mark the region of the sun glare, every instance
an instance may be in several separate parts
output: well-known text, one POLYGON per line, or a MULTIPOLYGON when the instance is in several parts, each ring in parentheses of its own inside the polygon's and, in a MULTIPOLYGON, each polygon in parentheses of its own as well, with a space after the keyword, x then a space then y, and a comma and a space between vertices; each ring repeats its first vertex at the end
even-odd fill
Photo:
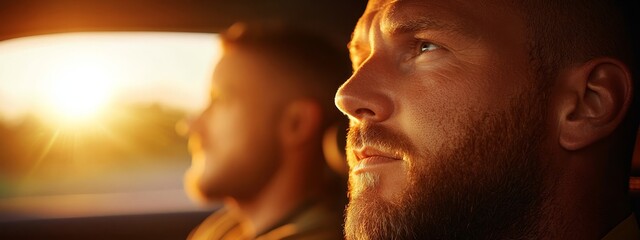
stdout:
POLYGON ((48 110, 59 122, 70 123, 75 123, 90 119, 103 110, 110 99, 112 90, 113 76, 109 72, 98 60, 89 58, 68 58, 58 66, 54 72, 49 76, 49 82, 48 87, 45 91, 45 100, 48 110))
POLYGON ((219 52, 218 37, 214 34, 191 33, 123 32, 78 32, 27 37, 0 41, 0 119, 18 120, 30 114, 34 114, 57 127, 62 125, 74 127, 80 123, 91 126, 105 119, 110 107, 121 106, 157 104, 168 107, 183 110, 191 114, 201 111, 207 104, 207 92, 202 90, 208 88, 210 75, 219 52))

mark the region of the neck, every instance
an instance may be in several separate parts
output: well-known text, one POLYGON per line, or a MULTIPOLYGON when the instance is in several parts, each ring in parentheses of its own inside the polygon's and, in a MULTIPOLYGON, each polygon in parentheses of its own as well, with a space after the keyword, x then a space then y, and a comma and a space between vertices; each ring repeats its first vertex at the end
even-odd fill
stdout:
POLYGON ((593 153, 583 153, 563 159, 556 159, 566 163, 561 169, 556 169, 549 173, 559 177, 549 184, 553 184, 550 200, 545 204, 543 217, 540 224, 541 232, 548 235, 544 238, 553 239, 600 239, 627 217, 631 214, 630 200, 624 183, 626 179, 623 174, 612 166, 614 161, 620 161, 620 159, 613 159, 593 153))

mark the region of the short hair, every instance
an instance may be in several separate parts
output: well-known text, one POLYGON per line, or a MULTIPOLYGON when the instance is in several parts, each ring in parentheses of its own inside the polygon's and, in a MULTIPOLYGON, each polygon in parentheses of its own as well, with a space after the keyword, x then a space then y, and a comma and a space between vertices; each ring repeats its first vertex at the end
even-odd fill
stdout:
POLYGON ((597 57, 610 57, 618 59, 628 65, 632 74, 634 89, 633 99, 621 128, 624 128, 622 137, 623 145, 632 152, 636 136, 640 114, 638 110, 640 103, 640 83, 638 79, 639 70, 638 25, 638 7, 633 0, 510 0, 522 15, 528 32, 529 54, 533 72, 540 82, 547 87, 553 84, 559 70, 573 64, 582 63, 597 57))
POLYGON ((342 46, 339 47, 323 36, 289 25, 279 22, 271 22, 251 23, 241 22, 233 25, 225 32, 221 34, 222 45, 225 49, 232 48, 246 49, 269 58, 278 63, 281 70, 294 76, 293 82, 286 82, 307 97, 311 97, 321 104, 323 111, 323 128, 326 128, 339 121, 345 121, 343 116, 334 105, 334 100, 335 93, 341 84, 349 78, 352 72, 347 50, 342 46))

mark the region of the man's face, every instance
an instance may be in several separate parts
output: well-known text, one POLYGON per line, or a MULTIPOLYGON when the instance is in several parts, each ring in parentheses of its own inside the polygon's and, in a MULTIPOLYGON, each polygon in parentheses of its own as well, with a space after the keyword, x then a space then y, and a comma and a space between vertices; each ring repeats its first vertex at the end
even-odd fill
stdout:
POLYGON ((348 141, 348 158, 350 169, 350 203, 347 210, 346 231, 348 238, 380 239, 427 238, 445 239, 488 238, 496 239, 503 235, 523 235, 532 229, 520 226, 521 232, 514 232, 507 226, 532 221, 535 217, 531 210, 539 205, 542 193, 541 182, 544 167, 539 158, 544 128, 546 99, 539 97, 542 91, 530 69, 525 29, 521 19, 508 7, 484 1, 436 1, 424 0, 386 1, 371 1, 355 29, 350 48, 355 74, 337 91, 336 102, 339 108, 350 117, 351 125, 348 141))
POLYGON ((210 104, 193 125, 190 147, 193 153, 192 165, 186 175, 186 185, 191 194, 199 195, 207 200, 225 197, 243 198, 257 192, 272 175, 279 163, 276 127, 281 98, 272 84, 274 75, 265 59, 253 53, 236 48, 231 48, 226 51, 215 70, 212 83, 210 104))

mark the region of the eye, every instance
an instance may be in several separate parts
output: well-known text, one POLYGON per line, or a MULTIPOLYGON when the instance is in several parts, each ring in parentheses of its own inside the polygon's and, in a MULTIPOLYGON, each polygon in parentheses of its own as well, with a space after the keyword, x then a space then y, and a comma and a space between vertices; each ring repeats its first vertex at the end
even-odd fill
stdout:
POLYGON ((428 52, 436 50, 440 48, 441 47, 437 45, 429 42, 423 42, 425 41, 421 42, 420 41, 419 49, 420 53, 428 52))

